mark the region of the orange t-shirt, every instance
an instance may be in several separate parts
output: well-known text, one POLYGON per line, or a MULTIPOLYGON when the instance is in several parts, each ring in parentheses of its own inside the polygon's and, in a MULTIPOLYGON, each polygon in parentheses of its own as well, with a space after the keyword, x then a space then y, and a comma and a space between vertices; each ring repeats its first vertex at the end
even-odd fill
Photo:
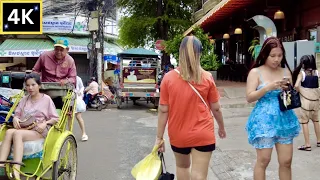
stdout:
MULTIPOLYGON (((196 93, 192 89, 187 82, 182 79, 178 73, 173 70, 165 75, 161 83, 160 94, 160 105, 169 105, 168 132, 171 145, 181 148, 188 147, 193 147, 210 145, 215 143, 214 126, 213 118, 209 110, 196 93)), ((214 103, 219 101, 220 96, 211 74, 205 71, 202 76, 202 80, 201 84, 197 84, 191 83, 201 95, 210 108, 210 103, 214 103)))

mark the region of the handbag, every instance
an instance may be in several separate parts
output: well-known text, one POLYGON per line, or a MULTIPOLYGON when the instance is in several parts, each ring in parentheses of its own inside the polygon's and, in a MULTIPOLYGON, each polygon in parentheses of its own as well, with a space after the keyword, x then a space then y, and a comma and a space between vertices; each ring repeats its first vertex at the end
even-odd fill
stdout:
MULTIPOLYGON (((19 122, 21 128, 23 129, 30 130, 36 127, 36 120, 34 116, 33 117, 32 113, 29 113, 25 114, 21 120, 19 122)), ((25 107, 28 100, 30 96, 28 96, 27 101, 26 99, 24 106, 22 107, 25 107)))
MULTIPOLYGON (((206 102, 201 95, 191 83, 187 82, 192 89, 198 96, 205 105, 209 110, 212 117, 213 117, 213 114, 211 110, 207 104, 206 102)), ((180 73, 177 69, 174 69, 179 75, 180 73)))
POLYGON ((76 111, 77 113, 81 113, 86 111, 86 105, 82 98, 78 96, 76 100, 77 104, 76 105, 76 111))
POLYGON ((35 117, 29 114, 25 115, 27 116, 24 116, 23 120, 20 120, 19 123, 21 128, 24 129, 28 130, 33 129, 36 125, 36 121, 35 117))
POLYGON ((175 176, 175 175, 168 172, 167 172, 164 158, 163 153, 159 153, 158 155, 159 155, 162 165, 162 173, 160 175, 158 180, 174 180, 175 176))
POLYGON ((296 91, 290 83, 288 90, 284 90, 280 93, 279 93, 278 97, 280 110, 283 111, 294 109, 300 107, 301 107, 301 102, 299 92, 296 91))

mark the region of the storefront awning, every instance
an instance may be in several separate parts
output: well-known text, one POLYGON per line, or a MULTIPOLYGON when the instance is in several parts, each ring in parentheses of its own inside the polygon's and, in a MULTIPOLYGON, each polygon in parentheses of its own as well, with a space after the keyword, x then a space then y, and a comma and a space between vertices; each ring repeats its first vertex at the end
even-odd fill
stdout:
POLYGON ((45 39, 6 39, 0 46, 0 57, 39 57, 41 53, 45 51, 52 50, 53 48, 53 43, 51 40, 45 39))
MULTIPOLYGON (((87 53, 88 51, 88 45, 90 41, 88 37, 75 37, 61 36, 57 36, 49 35, 49 37, 53 40, 54 40, 61 37, 68 39, 69 43, 69 52, 82 53, 87 53)), ((122 52, 122 49, 118 46, 115 44, 108 42, 105 41, 104 44, 104 54, 107 55, 116 55, 121 52, 122 52)))
POLYGON ((229 16, 232 16, 232 12, 233 14, 236 10, 244 8, 249 4, 255 0, 222 0, 221 2, 214 7, 204 16, 193 25, 186 31, 184 32, 184 36, 185 36, 191 33, 194 27, 199 26, 200 26, 203 28, 205 28, 211 25, 215 22, 219 20, 223 19, 229 16))
POLYGON ((105 40, 104 47, 104 54, 107 55, 117 55, 117 54, 122 52, 124 50, 117 45, 109 42, 106 42, 105 40))
POLYGON ((54 42, 57 39, 62 37, 68 39, 69 43, 69 52, 74 53, 87 53, 88 49, 87 47, 89 43, 89 38, 87 37, 75 37, 63 36, 59 36, 49 35, 49 36, 54 42))

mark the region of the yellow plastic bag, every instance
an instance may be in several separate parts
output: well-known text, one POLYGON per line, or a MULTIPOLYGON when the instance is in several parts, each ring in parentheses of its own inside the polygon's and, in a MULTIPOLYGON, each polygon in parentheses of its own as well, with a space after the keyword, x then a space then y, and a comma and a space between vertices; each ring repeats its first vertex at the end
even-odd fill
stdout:
POLYGON ((151 153, 148 155, 142 160, 134 166, 131 172, 132 176, 137 180, 158 180, 159 177, 162 171, 162 166, 161 161, 158 155, 158 153, 159 145, 156 146, 155 145, 151 153))

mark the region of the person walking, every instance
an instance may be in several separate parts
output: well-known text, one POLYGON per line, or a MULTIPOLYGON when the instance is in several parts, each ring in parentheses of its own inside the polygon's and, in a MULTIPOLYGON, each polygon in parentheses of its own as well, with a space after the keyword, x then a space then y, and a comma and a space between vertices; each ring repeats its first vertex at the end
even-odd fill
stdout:
POLYGON ((305 144, 298 147, 298 150, 307 151, 311 151, 311 146, 309 134, 309 130, 308 126, 309 120, 312 120, 317 140, 317 147, 320 147, 320 130, 318 117, 319 109, 320 90, 319 89, 319 74, 317 70, 315 59, 314 55, 306 55, 301 57, 300 61, 300 65, 297 67, 293 73, 293 83, 295 84, 295 88, 300 94, 301 105, 300 112, 300 124, 302 124, 303 133, 304 133, 305 144))
POLYGON ((199 179, 203 180, 207 179, 208 169, 212 153, 215 149, 215 143, 214 120, 213 115, 219 126, 218 133, 221 139, 226 137, 222 113, 219 101, 220 96, 212 76, 210 73, 203 70, 200 65, 200 61, 202 46, 201 42, 195 36, 186 36, 183 40, 180 46, 179 55, 179 67, 175 70, 168 72, 164 77, 161 84, 160 98, 158 120, 157 135, 155 145, 160 145, 159 151, 163 153, 165 149, 163 141, 163 137, 166 125, 168 121, 168 131, 171 147, 174 153, 176 162, 176 174, 178 180, 191 179, 199 179))
POLYGON ((263 45, 252 70, 250 70, 247 80, 246 97, 248 102, 251 103, 257 101, 257 102, 248 119, 246 126, 246 130, 248 134, 248 142, 256 149, 257 157, 256 163, 254 169, 254 180, 266 180, 266 169, 269 164, 274 145, 276 148, 278 157, 279 169, 279 180, 291 180, 292 178, 291 166, 293 153, 293 138, 299 136, 300 127, 298 119, 293 110, 281 111, 278 96, 281 92, 281 89, 288 89, 288 84, 292 84, 291 75, 291 71, 286 60, 285 54, 285 50, 281 41, 275 37, 271 37, 266 39, 263 45))
POLYGON ((84 101, 83 100, 84 86, 82 80, 78 75, 76 78, 76 89, 75 89, 77 96, 77 103, 76 114, 76 118, 78 122, 82 133, 82 137, 81 140, 83 141, 87 141, 88 139, 88 135, 86 134, 84 121, 82 117, 82 112, 85 112, 86 110, 86 105, 84 101))

